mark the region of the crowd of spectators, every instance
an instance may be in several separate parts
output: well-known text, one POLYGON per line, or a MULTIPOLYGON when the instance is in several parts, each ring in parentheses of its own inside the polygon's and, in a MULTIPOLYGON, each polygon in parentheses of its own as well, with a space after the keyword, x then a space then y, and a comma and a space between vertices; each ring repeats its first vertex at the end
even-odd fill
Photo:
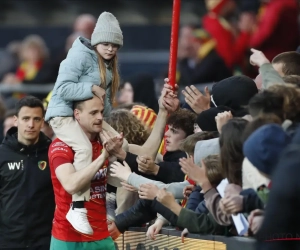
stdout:
MULTIPOLYGON (((296 0, 277 0, 261 1, 260 8, 246 5, 238 15, 238 21, 231 19, 236 10, 235 0, 207 0, 208 14, 202 18, 202 26, 188 25, 181 27, 179 40, 177 81, 180 86, 185 86, 184 90, 176 95, 184 95, 184 102, 174 110, 168 110, 162 103, 164 89, 160 98, 156 96, 154 77, 142 71, 123 80, 114 103, 114 109, 104 120, 129 142, 129 151, 116 147, 107 152, 119 159, 108 167, 112 176, 120 180, 121 185, 117 187, 115 210, 116 218, 108 227, 113 240, 130 227, 148 225, 147 238, 154 240, 164 225, 171 225, 182 232, 182 238, 189 233, 249 237, 257 238, 257 249, 299 249, 299 241, 285 240, 289 238, 299 238, 299 229, 298 173, 300 146, 300 54, 296 51, 299 44, 298 5, 296 0), (245 216, 250 227, 241 234, 232 217, 239 214, 245 216), (151 146, 158 149, 153 156, 136 149, 149 144, 154 138, 159 138, 151 146), (194 84, 215 82, 212 88, 201 92, 194 84), (223 195, 218 188, 224 178, 228 182, 223 195), (169 111, 167 117, 161 118, 162 110, 169 111)), ((97 20, 91 15, 85 14, 79 16, 60 56, 54 60, 50 55, 43 39, 36 35, 29 35, 22 41, 11 42, 0 56, 0 83, 10 85, 55 83, 60 62, 65 58, 74 40, 79 36, 90 38, 97 20)), ((23 92, 0 95, 0 111, 1 133, 7 142, 10 129, 18 125, 19 110, 14 105, 26 96, 23 92)), ((55 134, 47 122, 40 129, 47 138, 55 139, 55 134)), ((1 170, 3 162, 1 158, 0 163, 0 204, 4 199, 2 180, 7 181, 1 170)), ((51 93, 36 97, 42 100, 45 110, 51 97, 51 93)), ((3 215, 0 208, 0 222, 3 215)))

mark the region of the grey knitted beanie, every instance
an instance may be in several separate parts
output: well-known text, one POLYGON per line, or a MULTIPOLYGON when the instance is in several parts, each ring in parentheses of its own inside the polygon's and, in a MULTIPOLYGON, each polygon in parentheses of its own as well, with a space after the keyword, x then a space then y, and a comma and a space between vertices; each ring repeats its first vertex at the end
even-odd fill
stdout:
POLYGON ((99 17, 94 30, 92 34, 91 41, 91 45, 94 46, 100 43, 107 42, 107 43, 111 43, 119 45, 120 47, 123 46, 123 36, 118 21, 114 15, 108 12, 103 12, 99 17))

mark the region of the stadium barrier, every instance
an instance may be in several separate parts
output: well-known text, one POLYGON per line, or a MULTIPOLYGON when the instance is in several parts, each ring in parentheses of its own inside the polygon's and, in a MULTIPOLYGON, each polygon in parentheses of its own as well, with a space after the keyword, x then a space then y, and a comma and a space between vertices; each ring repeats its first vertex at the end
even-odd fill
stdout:
POLYGON ((122 235, 115 241, 116 249, 119 250, 254 250, 256 241, 252 238, 244 237, 229 237, 210 235, 206 235, 188 234, 184 239, 184 243, 182 243, 181 236, 181 232, 176 230, 172 228, 166 228, 161 230, 160 234, 157 235, 156 240, 151 240, 146 237, 147 228, 131 228, 122 235))

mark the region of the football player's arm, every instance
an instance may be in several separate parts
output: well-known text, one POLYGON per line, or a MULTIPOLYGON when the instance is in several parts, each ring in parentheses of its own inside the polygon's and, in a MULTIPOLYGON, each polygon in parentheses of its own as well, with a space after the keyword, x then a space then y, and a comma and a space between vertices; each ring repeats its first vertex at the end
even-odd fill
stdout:
POLYGON ((59 161, 58 157, 54 158, 53 161, 52 160, 55 170, 55 174, 65 190, 70 194, 72 195, 80 191, 90 184, 92 179, 98 171, 104 164, 107 157, 107 154, 104 150, 103 153, 89 165, 86 167, 78 171, 76 171, 72 163, 70 162, 66 162, 62 164, 59 165, 54 163, 59 161))

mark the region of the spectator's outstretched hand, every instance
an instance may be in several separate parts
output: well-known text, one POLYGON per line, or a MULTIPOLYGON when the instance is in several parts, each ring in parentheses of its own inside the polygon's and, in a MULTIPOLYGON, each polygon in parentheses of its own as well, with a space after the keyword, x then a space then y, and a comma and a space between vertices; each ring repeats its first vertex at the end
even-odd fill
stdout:
POLYGON ((166 191, 166 189, 160 189, 157 194, 157 201, 158 201, 162 204, 167 207, 171 206, 174 202, 176 203, 175 199, 172 193, 166 191))
POLYGON ((147 184, 142 184, 139 189, 138 194, 139 192, 139 197, 140 199, 155 200, 153 199, 157 196, 159 189, 159 188, 153 184, 149 183, 147 184))
POLYGON ((115 222, 108 221, 108 230, 113 240, 116 240, 120 235, 121 234, 116 225, 115 222))
POLYGON ((178 97, 177 99, 178 86, 176 83, 174 91, 172 87, 169 83, 169 79, 167 78, 163 81, 165 81, 165 83, 161 93, 161 97, 159 99, 159 108, 163 110, 167 110, 170 114, 171 113, 175 111, 179 108, 179 104, 180 104, 178 97))
POLYGON ((233 118, 231 111, 224 111, 226 112, 218 113, 218 114, 215 118, 216 123, 217 127, 219 133, 221 134, 222 127, 231 119, 233 118))
POLYGON ((158 234, 161 229, 163 225, 163 221, 159 219, 157 219, 154 224, 149 227, 146 234, 148 239, 154 240, 156 239, 156 235, 158 234))
POLYGON ((270 63, 270 62, 263 53, 263 52, 260 51, 255 49, 251 49, 252 54, 253 53, 250 57, 250 64, 254 66, 261 67, 263 64, 270 63))
POLYGON ((121 184, 124 189, 128 191, 134 192, 138 192, 138 189, 137 189, 133 186, 129 184, 128 183, 123 181, 122 183, 121 181, 121 184))
POLYGON ((186 186, 183 190, 183 192, 184 198, 188 199, 186 198, 188 198, 195 188, 195 186, 193 185, 190 185, 186 186))
POLYGON ((124 166, 120 163, 116 161, 110 165, 110 168, 111 176, 119 178, 119 179, 125 181, 126 183, 128 179, 130 174, 132 173, 130 168, 128 164, 124 161, 123 162, 124 166))
POLYGON ((192 180, 196 182, 199 186, 201 186, 203 192, 208 190, 212 187, 210 182, 207 177, 205 164, 202 162, 201 167, 194 164, 194 161, 192 156, 188 158, 181 158, 179 161, 179 165, 181 166, 181 170, 192 180))
POLYGON ((230 215, 235 214, 233 215, 237 214, 243 210, 243 196, 239 195, 234 195, 224 198, 221 199, 220 203, 222 203, 221 209, 222 209, 225 214, 229 214, 230 215))
POLYGON ((199 114, 204 111, 210 109, 210 105, 211 97, 209 92, 208 87, 205 87, 205 94, 202 94, 195 86, 191 85, 190 87, 187 86, 182 92, 182 93, 185 97, 185 100, 188 105, 193 109, 195 113, 199 114))
POLYGON ((257 210, 253 210, 248 217, 249 227, 253 234, 256 234, 260 228, 262 224, 264 217, 264 211, 259 209, 255 209, 257 210))
POLYGON ((143 156, 138 156, 136 160, 138 164, 138 170, 143 173, 155 175, 157 171, 157 167, 155 163, 151 157, 143 156))
POLYGON ((117 136, 114 135, 109 131, 102 130, 102 132, 100 132, 100 136, 102 143, 103 146, 107 151, 110 155, 116 156, 120 154, 120 151, 122 151, 123 139, 124 138, 123 133, 119 133, 121 134, 117 136))
POLYGON ((187 236, 187 235, 189 232, 187 228, 185 228, 181 233, 181 239, 183 244, 184 242, 184 237, 187 236))

